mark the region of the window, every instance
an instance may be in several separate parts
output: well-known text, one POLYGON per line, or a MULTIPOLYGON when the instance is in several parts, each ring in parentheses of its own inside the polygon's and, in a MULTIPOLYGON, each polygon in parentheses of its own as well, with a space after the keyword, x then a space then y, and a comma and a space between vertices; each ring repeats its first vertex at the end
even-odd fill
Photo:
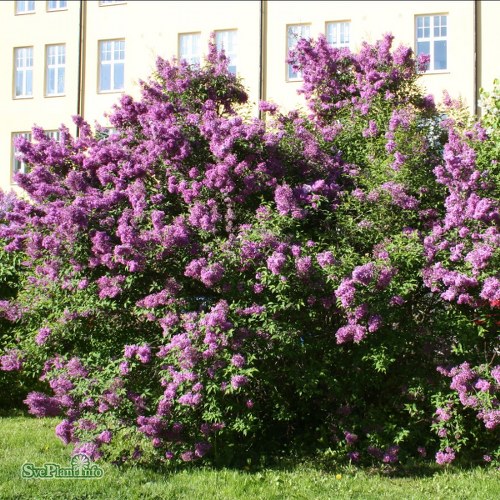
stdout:
MULTIPOLYGON (((301 24, 299 25, 291 25, 287 26, 287 56, 288 58, 289 51, 293 49, 296 45, 299 39, 304 38, 308 38, 310 35, 310 25, 301 24)), ((294 70, 291 64, 288 64, 288 68, 287 73, 288 80, 299 80, 303 77, 300 72, 294 70)))
POLYGON ((14 80, 15 88, 14 95, 16 98, 31 97, 33 89, 33 47, 14 48, 15 70, 15 75, 14 80))
POLYGON ((108 40, 99 42, 99 92, 114 91, 124 90, 124 74, 125 52, 125 40, 108 40))
POLYGON ((46 96, 54 96, 63 95, 65 91, 65 45, 46 45, 46 96))
POLYGON ((17 158, 18 151, 15 145, 15 140, 19 137, 23 137, 29 141, 31 140, 31 132, 20 132, 12 134, 12 177, 17 173, 28 173, 28 167, 26 163, 17 158))
POLYGON ((35 2, 33 1, 17 1, 15 2, 16 6, 16 14, 23 14, 34 13, 35 11, 35 2))
POLYGON ((179 60, 185 60, 188 64, 195 65, 200 65, 200 40, 201 36, 200 33, 191 33, 187 34, 179 34, 179 60))
POLYGON ((67 1, 65 0, 61 0, 59 1, 55 0, 51 0, 47 2, 47 10, 50 11, 64 10, 67 9, 67 1))
POLYGON ((447 15, 426 15, 426 16, 416 16, 416 51, 417 55, 425 54, 430 56, 430 61, 427 69, 431 71, 438 71, 448 69, 447 60, 447 15))
POLYGON ((328 43, 334 47, 338 48, 345 47, 350 48, 350 21, 343 21, 341 22, 333 22, 327 23, 326 28, 326 36, 328 43))
POLYGON ((60 138, 60 131, 58 130, 46 130, 45 132, 45 136, 49 139, 59 142, 60 138))
POLYGON ((216 46, 218 51, 224 50, 226 56, 228 57, 229 61, 228 69, 231 74, 236 74, 237 66, 237 30, 225 30, 223 31, 216 31, 216 46))
POLYGON ((108 138, 112 136, 116 136, 120 134, 119 133, 116 128, 112 127, 102 127, 98 129, 97 129, 95 133, 95 137, 99 140, 107 139, 108 138))

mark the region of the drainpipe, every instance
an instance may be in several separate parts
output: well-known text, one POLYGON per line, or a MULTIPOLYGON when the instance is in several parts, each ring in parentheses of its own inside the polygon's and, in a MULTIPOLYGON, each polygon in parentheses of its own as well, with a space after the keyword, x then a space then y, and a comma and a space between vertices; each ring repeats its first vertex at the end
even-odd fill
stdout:
POLYGON ((473 14, 474 20, 474 83, 473 81, 474 89, 474 102, 473 111, 475 116, 477 116, 479 111, 478 107, 480 82, 480 57, 479 52, 480 48, 479 44, 480 28, 479 20, 480 16, 480 4, 479 0, 474 0, 474 10, 473 14))
MULTIPOLYGON (((266 95, 267 73, 266 69, 267 65, 267 0, 260 0, 260 16, 259 29, 260 35, 259 58, 259 91, 258 98, 259 102, 262 100, 266 101, 266 95)), ((259 109, 259 119, 263 119, 263 113, 259 109)))
MULTIPOLYGON (((77 115, 84 117, 85 78, 85 58, 86 36, 86 8, 87 10, 86 0, 79 0, 79 29, 78 52, 78 69, 77 92, 77 115)), ((78 138, 79 134, 79 128, 77 128, 76 135, 78 138)))

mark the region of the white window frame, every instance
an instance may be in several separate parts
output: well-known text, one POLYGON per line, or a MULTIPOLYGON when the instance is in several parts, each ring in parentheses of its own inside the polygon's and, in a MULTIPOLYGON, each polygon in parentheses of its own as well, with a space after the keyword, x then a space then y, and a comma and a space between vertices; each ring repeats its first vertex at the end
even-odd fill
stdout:
POLYGON ((236 75, 238 66, 238 29, 225 29, 223 30, 215 30, 215 39, 218 52, 223 49, 224 49, 225 54, 228 58, 228 66, 229 72, 236 75))
POLYGON ((58 130, 45 130, 45 135, 47 138, 55 141, 58 142, 60 141, 60 131, 58 130))
POLYGON ((100 140, 107 139, 112 136, 120 134, 119 133, 116 127, 103 127, 98 131, 96 131, 95 136, 100 140))
POLYGON ((52 12, 56 11, 67 10, 68 6, 67 5, 67 0, 48 0, 47 3, 47 12, 52 12), (55 5, 51 7, 51 3, 55 4, 55 5))
POLYGON ((125 0, 100 0, 99 2, 99 6, 102 7, 110 6, 120 4, 124 4, 128 2, 125 0))
POLYGON ((120 39, 104 40, 98 40, 98 80, 97 85, 98 93, 102 93, 123 92, 125 85, 125 65, 126 57, 125 52, 126 48, 125 43, 125 38, 120 39), (110 88, 102 88, 102 81, 103 67, 110 65, 110 88), (123 81, 121 87, 116 87, 115 77, 116 65, 119 64, 123 64, 123 81), (116 44, 123 43, 123 59, 115 59, 116 44), (110 55, 110 59, 103 59, 103 48, 106 43, 111 43, 110 55))
POLYGON ((201 65, 201 32, 191 32, 189 33, 178 33, 178 57, 179 61, 185 60, 188 64, 193 65, 201 65), (183 46, 185 46, 187 50, 183 53, 183 46), (183 44, 183 40, 187 41, 183 44))
POLYGON ((421 14, 415 16, 415 52, 418 56, 421 52, 418 51, 418 43, 429 43, 429 52, 430 60, 426 73, 445 73, 449 72, 449 50, 448 52, 449 26, 448 21, 449 15, 446 13, 438 13, 434 14, 421 14), (435 42, 445 42, 446 46, 446 68, 435 68, 435 42), (425 30, 426 26, 418 26, 419 19, 423 19, 425 24, 425 18, 429 18, 429 36, 425 36, 425 30), (441 24, 444 17, 446 23, 444 26, 441 24), (439 29, 439 33, 436 36, 435 29, 439 29), (439 18, 439 25, 436 24, 436 18, 439 18), (445 35, 442 34, 444 27, 445 35))
POLYGON ((13 65, 14 69, 14 99, 33 98, 33 49, 32 45, 27 47, 14 47, 14 63, 13 65), (22 88, 21 93, 18 94, 17 82, 19 74, 22 74, 22 88), (31 81, 31 88, 28 88, 28 81, 31 81))
POLYGON ((22 136, 31 141, 31 132, 23 131, 25 132, 13 132, 11 135, 12 163, 11 161, 11 182, 14 182, 14 175, 18 173, 27 173, 27 167, 26 163, 18 159, 16 156, 17 151, 14 145, 14 141, 17 137, 22 136))
POLYGON ((46 60, 45 73, 45 96, 50 97, 62 96, 65 95, 65 78, 66 56, 66 44, 51 44, 46 46, 45 55, 46 60), (49 76, 52 70, 54 73, 54 89, 49 89, 49 76), (59 79, 62 78, 62 89, 59 88, 59 79), (50 50, 55 48, 55 54, 49 54, 50 50))
POLYGON ((326 38, 328 42, 332 47, 339 48, 351 48, 351 20, 342 20, 340 21, 335 21, 327 22, 325 28, 325 32, 326 38))
POLYGON ((18 15, 32 14, 35 13, 35 1, 33 0, 22 0, 18 1, 15 1, 15 14, 18 15))
MULTIPOLYGON (((300 38, 310 38, 311 24, 309 23, 295 23, 293 24, 288 24, 286 27, 286 59, 288 59, 289 52, 295 47, 297 43, 300 38)), ((289 82, 302 81, 302 73, 293 71, 292 64, 286 64, 286 81, 289 82)))

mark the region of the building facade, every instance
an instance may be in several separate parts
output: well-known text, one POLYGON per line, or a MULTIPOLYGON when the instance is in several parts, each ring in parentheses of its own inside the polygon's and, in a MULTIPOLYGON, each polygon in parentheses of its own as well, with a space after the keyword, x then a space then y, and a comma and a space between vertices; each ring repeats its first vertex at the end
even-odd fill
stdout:
POLYGON ((184 59, 193 64, 202 63, 211 33, 215 33, 217 45, 223 47, 230 59, 230 70, 241 76, 249 92, 252 111, 256 114, 258 100, 271 100, 287 110, 304 104, 296 93, 302 79, 286 62, 287 53, 301 36, 316 38, 322 33, 332 45, 357 51, 363 41, 374 42, 390 31, 395 37, 395 44, 408 44, 418 53, 428 53, 431 57, 428 71, 421 79, 421 84, 439 101, 445 88, 454 97, 461 97, 473 112, 477 112, 479 88, 491 88, 494 78, 500 77, 500 60, 496 52, 500 46, 500 2, 492 1, 307 1, 250 0, 240 1, 130 1, 111 0, 29 1, 0 1, 0 59, 4 66, 4 76, 0 81, 0 187, 5 190, 15 187, 13 174, 26 168, 16 157, 12 140, 19 134, 29 135, 33 124, 39 125, 56 137, 59 126, 64 123, 75 133, 70 116, 79 114, 92 124, 96 121, 106 126, 105 114, 124 92, 138 97, 140 89, 139 81, 152 73, 157 56, 184 59))

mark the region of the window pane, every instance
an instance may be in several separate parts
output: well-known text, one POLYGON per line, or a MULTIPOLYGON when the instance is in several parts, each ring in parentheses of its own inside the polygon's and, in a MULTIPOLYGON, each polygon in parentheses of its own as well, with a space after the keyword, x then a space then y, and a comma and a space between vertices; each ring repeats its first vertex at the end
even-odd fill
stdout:
POLYGON ((26 94, 27 96, 31 96, 32 94, 32 89, 33 85, 32 80, 32 71, 31 69, 26 71, 26 94))
POLYGON ((220 51, 224 50, 225 55, 228 57, 229 63, 228 69, 232 74, 236 74, 237 58, 237 30, 228 30, 226 31, 220 31, 216 32, 216 45, 218 50, 220 51))
POLYGON ((447 43, 445 39, 441 41, 434 41, 434 69, 438 70, 442 70, 447 69, 447 43))
POLYGON ((114 84, 113 89, 117 90, 125 88, 124 87, 124 64, 122 63, 117 63, 114 67, 114 84))
POLYGON ((110 90, 111 88, 111 66, 108 64, 101 64, 100 79, 100 87, 99 85, 100 90, 110 90))
MULTIPOLYGON (((287 27, 287 50, 289 51, 293 49, 297 43, 300 38, 306 38, 309 36, 309 32, 310 28, 309 25, 293 25, 287 27)), ((302 76, 300 72, 295 72, 290 64, 288 66, 288 79, 298 79, 302 76)))
POLYGON ((417 45, 417 55, 430 55, 430 42, 426 42, 428 41, 424 42, 418 42, 417 45))
POLYGON ((47 94, 54 94, 55 92, 55 69, 50 67, 47 71, 47 94))
POLYGON ((111 59, 111 42, 101 42, 101 60, 106 61, 112 60, 111 59))
POLYGON ((19 71, 16 72, 15 87, 15 96, 19 96, 23 95, 23 73, 19 71))
POLYGON ((65 68, 64 67, 59 69, 58 75, 57 92, 60 94, 64 93, 65 88, 65 68))

